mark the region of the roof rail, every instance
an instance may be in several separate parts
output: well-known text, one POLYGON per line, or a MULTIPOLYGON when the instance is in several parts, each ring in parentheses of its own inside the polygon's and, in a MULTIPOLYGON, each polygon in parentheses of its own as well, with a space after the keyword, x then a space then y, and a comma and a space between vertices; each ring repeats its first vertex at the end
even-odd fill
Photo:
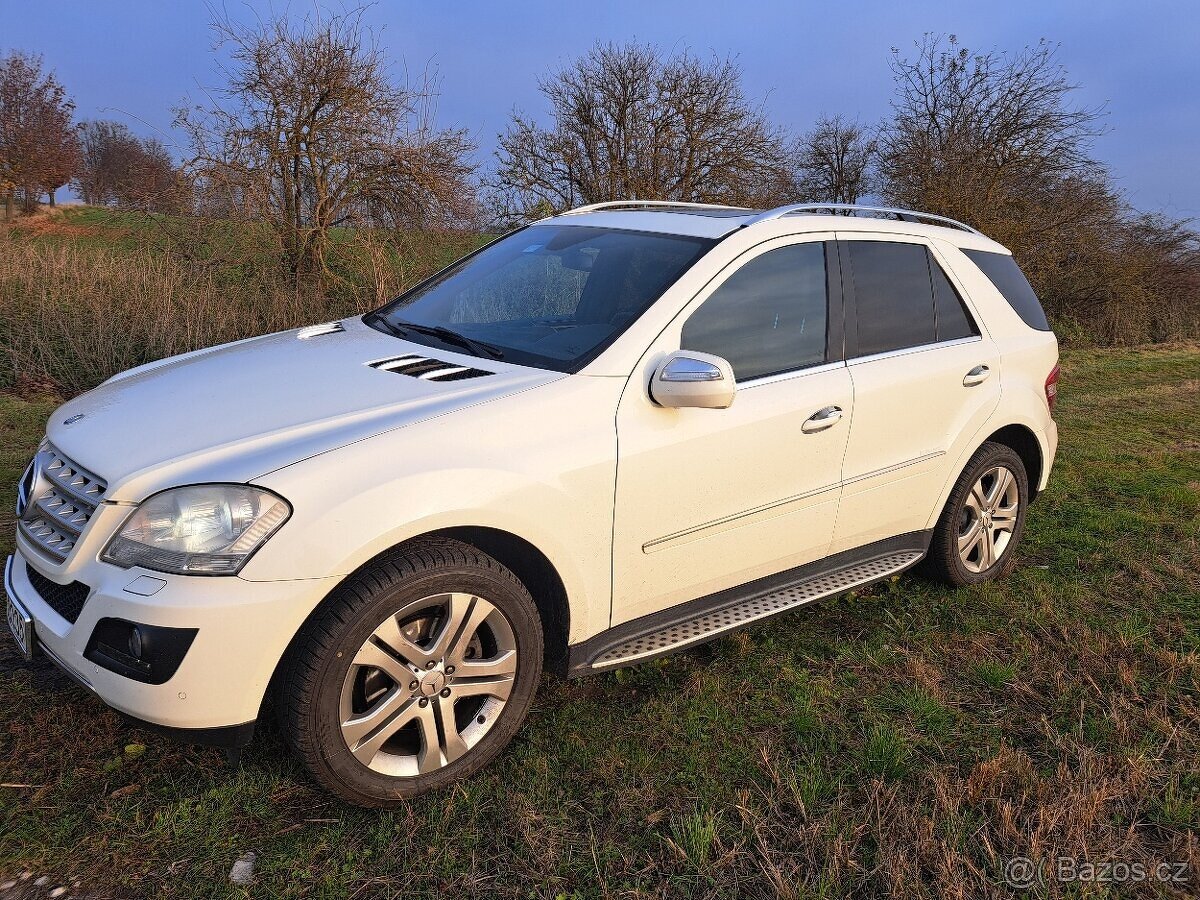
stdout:
POLYGON ((865 213, 893 215, 898 220, 918 223, 924 220, 934 224, 954 227, 978 235, 983 235, 978 230, 962 222, 950 218, 918 211, 888 207, 879 207, 840 203, 805 203, 781 206, 761 213, 748 220, 743 227, 751 226, 760 222, 772 220, 795 214, 829 212, 834 213, 843 212, 852 214, 865 213))
POLYGON ((558 215, 569 215, 586 213, 602 210, 655 208, 666 209, 672 208, 685 209, 734 209, 754 212, 751 208, 722 204, 714 204, 687 202, 644 200, 626 200, 622 201, 609 201, 594 203, 578 207, 565 211, 558 215))
POLYGON ((954 228, 982 236, 978 230, 958 220, 934 214, 900 208, 870 206, 841 203, 807 203, 789 204, 765 211, 759 211, 746 207, 723 204, 714 204, 674 201, 638 200, 593 202, 558 214, 564 216, 607 210, 632 209, 658 209, 664 211, 676 209, 703 210, 707 209, 740 210, 755 214, 743 223, 742 227, 748 227, 759 223, 797 214, 826 212, 830 213, 890 215, 898 220, 918 223, 925 222, 954 228))

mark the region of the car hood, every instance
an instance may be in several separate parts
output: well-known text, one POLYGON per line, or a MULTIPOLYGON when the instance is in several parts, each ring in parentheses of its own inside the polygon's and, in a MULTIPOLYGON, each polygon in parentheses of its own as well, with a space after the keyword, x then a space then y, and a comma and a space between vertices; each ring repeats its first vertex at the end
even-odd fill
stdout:
POLYGON ((515 366, 405 341, 375 330, 356 318, 325 326, 278 333, 177 356, 125 372, 63 405, 49 420, 47 436, 60 451, 107 482, 109 500, 138 501, 164 487, 214 481, 245 482, 305 458, 378 434, 567 377, 560 373, 515 366), (457 380, 437 381, 370 365, 410 354, 485 373, 457 380))

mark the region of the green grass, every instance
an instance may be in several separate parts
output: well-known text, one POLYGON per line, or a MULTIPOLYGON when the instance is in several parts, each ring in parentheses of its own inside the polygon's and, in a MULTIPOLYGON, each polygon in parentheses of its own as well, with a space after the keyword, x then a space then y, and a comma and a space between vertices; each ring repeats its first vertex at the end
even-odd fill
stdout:
MULTIPOLYGON (((1200 891, 1200 776, 1200 347, 1177 345, 1151 349, 1067 353, 1059 417, 1063 443, 1049 489, 1032 509, 1017 571, 1002 583, 953 592, 911 576, 786 616, 656 665, 576 682, 545 680, 527 727, 495 765, 464 784, 382 814, 345 807, 313 788, 267 726, 234 769, 213 751, 182 747, 125 723, 50 670, 15 667, 10 650, 0 663, 0 783, 0 809, 0 882, 26 869, 80 879, 97 896, 244 896, 225 880, 234 860, 249 849, 259 853, 255 896, 755 897, 1011 896, 1000 882, 1004 860, 1016 856, 1188 863, 1183 897, 1200 891)), ((11 544, 13 486, 54 403, 0 398, 0 544, 11 544)), ((1051 896, 1101 895, 1086 885, 1049 885, 1051 896)), ((1169 896, 1166 887, 1142 884, 1139 893, 1169 896)))

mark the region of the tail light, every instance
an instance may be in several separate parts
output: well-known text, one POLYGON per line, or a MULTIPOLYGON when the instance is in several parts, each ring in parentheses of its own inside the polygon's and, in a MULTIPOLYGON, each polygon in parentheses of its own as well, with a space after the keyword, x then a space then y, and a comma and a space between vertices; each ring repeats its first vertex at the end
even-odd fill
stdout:
POLYGON ((1060 378, 1060 366, 1056 364, 1047 377, 1044 386, 1046 398, 1050 412, 1053 413, 1056 405, 1058 390, 1058 385, 1060 378))

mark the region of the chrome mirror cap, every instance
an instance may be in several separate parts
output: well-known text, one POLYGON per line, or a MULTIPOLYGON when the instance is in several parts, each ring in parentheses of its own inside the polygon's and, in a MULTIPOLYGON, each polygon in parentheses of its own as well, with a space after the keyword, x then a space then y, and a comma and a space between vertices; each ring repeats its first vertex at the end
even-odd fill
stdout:
POLYGON ((725 360, 717 356, 696 351, 677 351, 667 355, 656 368, 650 382, 649 390, 650 398, 658 405, 670 408, 728 408, 734 400, 736 384, 731 365, 725 360))
POLYGON ((721 369, 717 364, 705 360, 687 356, 675 356, 661 368, 660 379, 665 382, 703 382, 720 381, 723 377, 721 369))

